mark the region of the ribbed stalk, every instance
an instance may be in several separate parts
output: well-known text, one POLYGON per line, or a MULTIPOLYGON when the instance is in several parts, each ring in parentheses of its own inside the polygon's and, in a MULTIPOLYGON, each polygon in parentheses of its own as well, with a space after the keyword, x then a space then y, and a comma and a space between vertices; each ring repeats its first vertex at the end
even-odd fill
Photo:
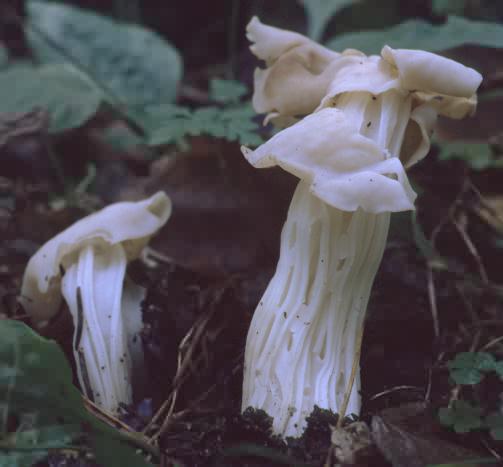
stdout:
MULTIPOLYGON (((131 361, 127 346, 127 332, 124 321, 124 315, 126 311, 122 305, 123 286, 127 261, 123 247, 119 245, 109 246, 105 252, 90 244, 81 250, 77 261, 68 268, 62 280, 62 292, 68 304, 76 330, 74 334, 74 351, 79 382, 85 394, 101 407, 111 412, 116 412, 120 403, 131 403, 131 361), (77 297, 80 293, 81 302, 77 297)), ((135 312, 140 313, 139 303, 135 312)))
MULTIPOLYGON (((359 210, 351 214, 331 207, 310 194, 308 184, 301 181, 297 186, 282 233, 280 258, 277 269, 254 314, 248 336, 245 357, 245 375, 243 393, 243 409, 249 406, 261 408, 274 417, 273 427, 275 432, 287 436, 298 436, 305 424, 304 420, 316 405, 338 412, 343 400, 355 350, 356 335, 362 324, 373 281, 384 251, 389 222, 389 213, 369 214, 359 210)), ((351 393, 348 412, 360 413, 359 378, 351 393)))
MULTIPOLYGON (((250 406, 264 410, 273 417, 273 430, 283 436, 300 436, 305 426, 305 419, 316 405, 338 413, 348 390, 348 381, 357 349, 357 336, 361 332, 372 285, 384 251, 389 226, 390 212, 368 213, 359 209, 354 212, 345 212, 326 204, 310 193, 309 182, 301 180, 296 189, 281 236, 280 256, 276 271, 255 311, 247 338, 245 361, 242 408, 250 406)), ((411 107, 411 99, 390 91, 376 97, 364 92, 344 94, 338 98, 337 105, 355 125, 355 130, 373 140, 381 147, 398 157, 411 107)), ((360 412, 359 380, 359 371, 352 389, 346 414, 360 412)))

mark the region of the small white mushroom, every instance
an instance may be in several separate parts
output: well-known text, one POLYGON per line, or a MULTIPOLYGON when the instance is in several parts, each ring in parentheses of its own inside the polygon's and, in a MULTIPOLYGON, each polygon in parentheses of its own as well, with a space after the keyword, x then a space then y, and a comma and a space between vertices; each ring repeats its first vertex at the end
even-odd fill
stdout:
POLYGON ((264 410, 273 417, 273 430, 283 436, 300 436, 305 426, 305 419, 316 405, 337 413, 344 408, 344 400, 349 400, 346 414, 360 412, 359 373, 350 391, 350 373, 359 350, 357 337, 361 332, 372 285, 384 251, 391 212, 414 209, 415 194, 408 182, 405 169, 427 155, 430 145, 430 137, 438 113, 458 119, 473 112, 476 104, 476 90, 481 81, 480 73, 451 60, 424 51, 394 50, 385 45, 380 56, 367 56, 355 50, 347 50, 340 54, 330 51, 302 36, 266 26, 253 18, 248 27, 249 37, 256 42, 250 49, 265 61, 268 68, 256 71, 253 103, 257 112, 269 112, 269 119, 282 124, 307 116, 278 133, 254 151, 243 147, 243 154, 252 165, 261 168, 277 165, 300 179, 291 203, 281 236, 280 255, 276 271, 254 313, 246 342, 242 408, 250 406, 264 410))
POLYGON ((149 198, 138 202, 122 202, 111 205, 78 221, 42 246, 30 260, 25 271, 21 292, 21 302, 35 325, 41 327, 59 311, 63 296, 72 315, 75 328, 73 346, 79 381, 84 393, 102 408, 113 413, 117 411, 120 403, 132 403, 131 381, 132 359, 142 360, 139 332, 142 325, 140 303, 144 296, 144 290, 126 278, 127 262, 138 257, 141 251, 151 238, 167 221, 171 212, 171 202, 165 193, 159 192, 149 198))

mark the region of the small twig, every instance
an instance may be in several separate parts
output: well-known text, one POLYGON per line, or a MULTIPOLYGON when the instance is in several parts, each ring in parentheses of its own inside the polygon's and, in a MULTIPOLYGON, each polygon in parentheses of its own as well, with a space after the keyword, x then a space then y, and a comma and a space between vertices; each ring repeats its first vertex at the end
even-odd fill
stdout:
POLYGON ((487 343, 481 348, 480 349, 481 353, 483 351, 485 351, 492 347, 498 343, 503 341, 503 336, 501 336, 496 338, 495 338, 490 341, 487 343))
MULTIPOLYGON (((438 339, 440 334, 439 317, 436 296, 436 290, 435 286, 433 265, 428 262, 427 265, 427 287, 428 297, 433 323, 435 338, 438 339)), ((429 240, 433 248, 435 248, 436 238, 448 222, 450 214, 449 214, 436 225, 431 234, 429 240)), ((449 213, 452 208, 451 206, 449 213)))
POLYGON ((157 411, 149 422, 142 431, 143 435, 147 433, 155 426, 157 422, 161 417, 164 412, 169 405, 170 403, 170 397, 163 402, 163 403, 157 411))
MULTIPOLYGON (((433 248, 435 248, 436 240, 442 229, 451 221, 451 222, 455 219, 454 214, 461 201, 462 196, 464 195, 469 188, 472 188, 471 182, 467 178, 463 184, 463 185, 452 204, 450 206, 446 215, 434 228, 430 236, 429 240, 433 248)), ((433 265, 429 264, 427 266, 427 284, 428 296, 433 322, 435 337, 438 339, 440 335, 439 316, 436 298, 435 282, 434 279, 433 265)))
POLYGON ((502 222, 503 222, 503 217, 500 212, 491 205, 484 197, 480 191, 470 180, 467 181, 471 189, 475 194, 479 202, 482 206, 484 208, 491 214, 502 222))
POLYGON ((427 384, 425 393, 424 398, 424 402, 429 403, 430 401, 432 386, 432 382, 433 366, 430 365, 428 369, 428 373, 427 384))
POLYGON ((392 388, 388 389, 376 394, 369 398, 369 401, 375 400, 379 398, 397 391, 406 390, 416 390, 423 391, 423 388, 417 386, 403 385, 399 385, 401 386, 396 386, 392 388))
MULTIPOLYGON (((166 417, 162 425, 159 429, 154 435, 149 438, 149 442, 154 443, 166 432, 172 423, 176 420, 181 418, 189 413, 194 412, 192 409, 186 409, 173 413, 166 417)), ((203 400, 217 387, 217 383, 214 383, 202 394, 197 398, 195 400, 191 401, 193 405, 196 405, 203 400)), ((214 409, 208 409, 207 412, 212 413, 214 409)))
POLYGON ((140 254, 140 259, 146 266, 150 268, 154 268, 158 266, 158 263, 175 264, 175 260, 171 257, 164 254, 146 245, 142 250, 140 254))
POLYGON ((455 227, 465 243, 470 253, 474 259, 478 267, 480 276, 483 282, 487 284, 489 281, 487 273, 480 256, 474 244, 468 235, 464 223, 462 225, 460 221, 453 217, 451 220, 452 223, 455 227))
POLYGON ((428 371, 428 382, 426 391, 424 399, 426 403, 430 400, 432 384, 432 369, 441 365, 444 358, 445 352, 440 352, 437 356, 436 360, 433 365, 431 365, 428 371))
POLYGON ((427 286, 428 296, 433 323, 434 334, 436 339, 438 339, 440 335, 440 330, 438 314, 438 309, 436 299, 436 295, 434 277, 433 268, 429 263, 427 266, 427 286))
POLYGON ((473 323, 477 322, 478 318, 478 316, 473 307, 471 302, 466 297, 462 287, 461 288, 461 284, 457 283, 456 282, 455 287, 464 304, 473 323))
POLYGON ((86 409, 106 424, 115 428, 121 435, 129 440, 133 444, 158 459, 161 457, 161 453, 157 447, 150 444, 148 440, 141 432, 137 432, 111 414, 99 407, 86 397, 83 395, 83 399, 86 409))
POLYGON ((98 418, 104 422, 118 429, 131 432, 135 432, 133 429, 110 413, 97 405, 90 399, 84 395, 82 395, 85 407, 90 412, 98 418))
POLYGON ((341 428, 343 420, 346 414, 346 412, 349 402, 355 379, 359 369, 359 364, 360 360, 362 343, 363 339, 364 329, 363 323, 361 323, 358 332, 356 340, 356 347, 354 355, 353 360, 350 377, 348 383, 344 397, 343 403, 340 410, 336 428, 341 428))
POLYGON ((468 351, 469 352, 475 352, 477 347, 480 340, 481 333, 480 330, 477 330, 473 338, 472 343, 468 351))
POLYGON ((150 442, 155 442, 165 430, 173 413, 177 398, 179 387, 183 384, 187 377, 187 368, 192 367, 194 363, 192 357, 204 333, 206 326, 216 311, 216 307, 211 307, 209 312, 203 315, 196 321, 183 338, 178 346, 177 369, 173 382, 173 389, 171 393, 161 406, 154 416, 142 432, 147 433, 163 416, 164 420, 160 427, 155 434, 150 437, 150 442))
MULTIPOLYGON (((181 383, 179 382, 179 378, 185 367, 184 360, 183 351, 187 343, 191 337, 193 333, 193 326, 182 340, 179 346, 179 350, 177 358, 177 371, 175 375, 174 382, 174 388, 168 400, 171 399, 164 422, 163 423, 156 438, 161 434, 168 420, 170 420, 174 410, 178 395, 178 391, 180 387, 181 383)), ((189 356, 186 353, 185 357, 190 360, 189 356)))
MULTIPOLYGON (((151 420, 141 433, 147 433, 157 425, 161 418, 165 418, 161 425, 149 439, 149 443, 156 443, 157 441, 168 428, 173 419, 177 418, 181 412, 174 413, 179 390, 193 371, 197 371, 196 365, 201 365, 201 359, 208 361, 205 339, 212 335, 208 330, 208 324, 215 314, 218 308, 215 305, 221 298, 222 293, 228 288, 224 286, 219 293, 215 294, 211 301, 207 305, 203 299, 199 302, 199 308, 202 309, 206 306, 208 311, 200 316, 187 332, 181 341, 178 347, 177 364, 177 369, 172 384, 172 391, 151 420), (195 356, 197 350, 197 356, 195 356)), ((202 394, 196 401, 192 401, 192 404, 196 404, 199 400, 203 400, 216 386, 215 384, 202 394)), ((219 334, 220 330, 215 330, 215 336, 219 334)), ((235 278, 231 278, 228 282, 232 282, 235 278)))
POLYGON ((458 327, 458 331, 466 340, 470 340, 472 333, 468 331, 468 330, 464 323, 462 322, 460 322, 458 327))
POLYGON ((486 440, 482 439, 481 438, 482 443, 489 452, 491 454, 498 460, 500 461, 502 460, 502 456, 489 446, 486 440))
MULTIPOLYGON (((164 410, 168 407, 167 413, 164 416, 164 420, 159 429, 154 435, 150 437, 150 442, 155 442, 166 430, 170 423, 172 417, 178 394, 178 390, 187 378, 187 368, 193 365, 192 356, 194 353, 207 324, 214 314, 215 308, 213 307, 210 312, 205 315, 194 324, 182 340, 179 346, 177 369, 173 384, 173 390, 166 402, 171 401, 167 404, 163 404, 164 410)), ((159 416, 157 420, 161 417, 159 416)))
MULTIPOLYGON (((180 369, 183 361, 181 354, 186 343, 192 334, 194 329, 195 324, 189 330, 184 337, 180 343, 178 347, 177 366, 177 370, 175 375, 173 384, 174 388, 168 397, 163 403, 156 413, 147 425, 142 431, 142 433, 147 433, 160 419, 163 415, 167 408, 168 410, 168 417, 172 411, 174 407, 174 403, 176 402, 177 390, 176 383, 180 373, 180 369)), ((151 441, 157 437, 153 436, 152 435, 151 441)))

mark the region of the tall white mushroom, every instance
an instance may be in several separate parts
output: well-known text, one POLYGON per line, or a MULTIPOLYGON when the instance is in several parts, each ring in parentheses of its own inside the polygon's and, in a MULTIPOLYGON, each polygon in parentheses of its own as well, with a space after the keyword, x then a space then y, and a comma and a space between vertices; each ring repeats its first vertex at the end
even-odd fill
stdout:
POLYGON ((252 52, 266 62, 267 68, 256 70, 253 102, 257 111, 268 113, 267 119, 284 126, 296 121, 303 115, 309 115, 280 132, 254 151, 242 148, 246 159, 258 169, 278 165, 300 179, 291 203, 281 237, 280 256, 276 271, 254 313, 246 344, 242 409, 250 406, 262 409, 272 416, 274 432, 284 436, 300 436, 305 426, 305 419, 316 405, 339 413, 345 396, 349 396, 348 413, 360 413, 359 373, 350 395, 348 382, 373 281, 384 251, 391 212, 414 209, 415 194, 408 183, 405 169, 425 156, 430 146, 429 138, 438 113, 458 119, 474 111, 476 103, 475 92, 482 79, 479 73, 458 63, 431 53, 413 50, 395 50, 385 45, 380 56, 367 56, 355 50, 347 50, 340 54, 324 48, 301 35, 264 25, 255 17, 247 27, 252 52))
POLYGON ((24 274, 21 295, 22 304, 36 326, 42 327, 59 311, 63 296, 72 315, 75 328, 73 346, 79 382, 85 394, 102 408, 113 413, 117 412, 120 403, 132 403, 131 381, 132 361, 135 357, 141 361, 141 341, 138 335, 142 325, 140 302, 144 296, 144 290, 126 278, 127 262, 138 257, 141 251, 151 238, 167 221, 171 212, 171 202, 165 193, 159 192, 149 198, 138 202, 122 202, 113 204, 80 220, 44 244, 30 260, 24 274))

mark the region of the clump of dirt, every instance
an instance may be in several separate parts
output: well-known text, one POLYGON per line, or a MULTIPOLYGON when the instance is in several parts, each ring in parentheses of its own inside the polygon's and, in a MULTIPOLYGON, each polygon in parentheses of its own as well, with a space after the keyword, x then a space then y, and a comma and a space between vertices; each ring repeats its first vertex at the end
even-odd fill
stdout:
POLYGON ((244 466, 277 465, 274 461, 274 455, 278 455, 285 447, 283 441, 271 435, 272 420, 263 411, 247 410, 242 414, 237 410, 228 410, 191 416, 188 420, 175 421, 170 427, 169 431, 164 434, 161 445, 167 456, 179 460, 188 466, 199 467, 210 465, 230 466, 238 464, 244 466))
MULTIPOLYGON (((338 417, 331 412, 317 407, 307 419, 307 426, 302 436, 298 439, 290 438, 284 440, 272 434, 272 419, 264 411, 248 408, 242 413, 237 410, 228 410, 217 413, 195 414, 187 420, 175 421, 163 437, 162 446, 168 457, 176 459, 185 465, 194 467, 216 465, 224 467, 241 466, 268 466, 272 467, 288 465, 295 466, 315 466, 332 465, 326 464, 331 448, 331 439, 332 429, 337 423, 338 417)), ((378 456, 373 457, 375 467, 389 465, 378 456)))

